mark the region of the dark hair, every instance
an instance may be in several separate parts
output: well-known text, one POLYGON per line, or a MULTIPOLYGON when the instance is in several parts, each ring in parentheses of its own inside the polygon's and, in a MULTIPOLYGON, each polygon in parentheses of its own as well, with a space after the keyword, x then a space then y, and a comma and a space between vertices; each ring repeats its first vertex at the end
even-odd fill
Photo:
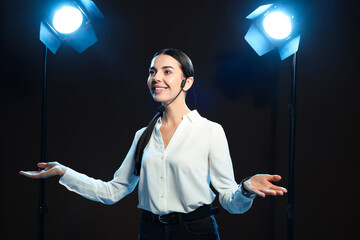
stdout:
POLYGON ((167 48, 159 51, 153 56, 153 59, 158 56, 164 54, 164 55, 168 55, 172 57, 177 60, 180 64, 180 66, 185 77, 185 78, 194 77, 194 70, 193 65, 191 60, 186 54, 179 50, 171 48, 167 48))
MULTIPOLYGON (((135 167, 134 174, 139 177, 142 162, 143 152, 149 141, 156 123, 159 117, 161 117, 165 108, 158 108, 158 112, 150 122, 138 141, 135 152, 135 167)), ((168 48, 159 51, 154 55, 152 59, 162 54, 171 56, 172 57, 179 62, 181 68, 185 78, 194 77, 194 70, 193 65, 190 59, 186 54, 179 50, 170 48, 168 48)))

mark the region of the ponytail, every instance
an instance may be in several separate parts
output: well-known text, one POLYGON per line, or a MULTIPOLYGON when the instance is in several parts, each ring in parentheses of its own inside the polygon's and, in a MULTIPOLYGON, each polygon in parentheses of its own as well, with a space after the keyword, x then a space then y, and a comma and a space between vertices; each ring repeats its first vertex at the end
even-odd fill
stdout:
POLYGON ((141 136, 137 144, 135 152, 135 167, 134 174, 137 176, 139 176, 142 162, 143 152, 149 141, 156 123, 160 116, 161 117, 162 116, 163 110, 161 107, 159 111, 150 122, 145 130, 141 136))

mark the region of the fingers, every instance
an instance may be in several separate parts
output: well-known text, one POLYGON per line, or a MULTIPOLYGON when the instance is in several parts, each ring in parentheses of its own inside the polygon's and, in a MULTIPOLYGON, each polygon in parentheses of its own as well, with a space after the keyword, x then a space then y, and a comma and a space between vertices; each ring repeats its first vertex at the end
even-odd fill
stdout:
POLYGON ((27 177, 34 178, 45 178, 49 176, 53 175, 52 171, 51 171, 57 162, 51 162, 47 163, 45 162, 41 162, 36 164, 39 169, 38 171, 19 171, 19 174, 27 177))
POLYGON ((272 193, 271 195, 276 196, 278 195, 283 196, 284 194, 284 192, 279 190, 269 190, 273 192, 272 193))
POLYGON ((269 189, 257 190, 258 189, 253 189, 250 191, 256 194, 261 197, 265 198, 268 195, 274 196, 281 195, 281 197, 284 193, 281 191, 277 191, 269 189))
POLYGON ((287 189, 273 184, 270 182, 276 182, 281 180, 281 176, 279 175, 261 174, 257 174, 251 178, 248 185, 247 186, 247 181, 245 182, 245 186, 249 188, 249 190, 255 193, 259 196, 264 197, 267 195, 275 196, 279 195, 281 196, 285 194, 283 193, 287 193, 287 189))
POLYGON ((271 187, 271 189, 276 191, 280 191, 284 193, 287 193, 287 189, 286 188, 274 185, 271 187))
MULTIPOLYGON (((19 171, 19 174, 27 177, 34 178, 41 178, 43 177, 45 172, 43 171, 45 170, 40 170, 36 171, 19 171)), ((42 162, 38 163, 37 162, 37 167, 41 169, 45 169, 48 165, 48 163, 42 162)))
POLYGON ((281 176, 279 175, 269 175, 269 179, 267 180, 271 181, 276 182, 281 180, 281 176))
POLYGON ((276 191, 269 189, 262 189, 258 191, 262 192, 264 198, 267 194, 268 195, 274 196, 278 195, 276 191))
POLYGON ((41 162, 36 165, 40 168, 38 171, 20 171, 19 174, 27 177, 34 178, 46 178, 54 176, 60 176, 64 175, 67 169, 68 168, 62 165, 57 162, 52 162, 44 163, 46 162, 41 162))
POLYGON ((275 196, 279 195, 283 196, 285 192, 286 193, 287 193, 287 189, 285 188, 273 185, 273 186, 268 189, 261 190, 267 195, 270 195, 275 196))
POLYGON ((253 189, 252 192, 261 197, 265 198, 266 196, 266 194, 258 190, 253 189))
POLYGON ((279 188, 275 189, 270 189, 275 192, 275 195, 282 195, 280 196, 284 195, 284 193, 288 192, 286 190, 286 188, 284 192, 284 188, 279 188))
POLYGON ((281 191, 277 191, 268 189, 264 189, 262 190, 253 190, 252 192, 256 193, 257 195, 263 197, 264 199, 267 195, 274 196, 281 195, 281 196, 285 194, 281 191))
POLYGON ((34 178, 41 178, 42 174, 40 173, 43 171, 20 171, 19 174, 27 177, 34 178))
POLYGON ((264 199, 267 195, 274 196, 281 195, 281 196, 285 194, 281 191, 279 191, 268 189, 263 189, 261 190, 253 190, 252 192, 256 193, 257 195, 263 197, 264 199))
POLYGON ((60 164, 57 162, 41 162, 36 165, 40 168, 43 168, 50 167, 50 168, 54 166, 60 164))
MULTIPOLYGON (((284 193, 287 193, 287 189, 283 187, 278 186, 273 184, 272 183, 270 189, 274 191, 275 191, 276 195, 284 195, 284 193)), ((279 175, 271 175, 271 179, 268 180, 271 181, 276 182, 281 180, 281 176, 279 175)))
POLYGON ((37 179, 42 178, 47 178, 56 175, 56 172, 53 170, 48 171, 46 170, 42 170, 38 171, 21 171, 18 173, 24 176, 37 179))
POLYGON ((46 168, 47 164, 48 163, 42 162, 41 162, 36 165, 40 168, 46 168))

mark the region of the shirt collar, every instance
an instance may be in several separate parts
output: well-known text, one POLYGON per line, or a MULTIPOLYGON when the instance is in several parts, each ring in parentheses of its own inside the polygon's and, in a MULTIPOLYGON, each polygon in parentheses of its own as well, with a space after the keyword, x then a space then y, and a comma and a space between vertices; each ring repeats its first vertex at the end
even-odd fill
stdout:
POLYGON ((201 118, 200 114, 196 111, 198 110, 192 110, 192 111, 185 115, 183 118, 185 118, 185 117, 189 119, 189 121, 193 123, 197 121, 201 118))
MULTIPOLYGON (((193 110, 191 111, 182 117, 184 118, 182 119, 186 118, 192 123, 196 122, 197 121, 201 118, 201 116, 198 112, 197 110, 193 110)), ((161 125, 161 119, 160 117, 157 121, 158 122, 156 123, 161 125)))

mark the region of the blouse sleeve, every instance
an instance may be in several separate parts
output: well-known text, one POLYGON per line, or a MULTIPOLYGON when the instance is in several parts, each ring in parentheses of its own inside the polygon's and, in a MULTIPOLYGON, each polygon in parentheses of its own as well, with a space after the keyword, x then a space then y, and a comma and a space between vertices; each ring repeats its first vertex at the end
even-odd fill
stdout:
POLYGON ((245 197, 242 193, 240 187, 236 182, 234 178, 234 173, 231 159, 229 151, 228 144, 223 128, 219 124, 215 124, 212 132, 211 147, 209 156, 210 166, 210 175, 211 183, 215 189, 219 192, 219 201, 223 208, 231 213, 238 214, 243 213, 250 209, 254 198, 245 197))
POLYGON ((140 178, 134 174, 134 168, 135 164, 134 157, 136 146, 136 144, 142 133, 144 128, 136 132, 133 142, 129 151, 123 162, 118 170, 116 171, 112 180, 107 182, 89 177, 87 175, 79 173, 70 168, 67 169, 65 174, 60 178, 59 183, 65 186, 69 190, 74 192, 88 199, 106 204, 113 204, 117 202, 123 198, 134 190, 140 178))

